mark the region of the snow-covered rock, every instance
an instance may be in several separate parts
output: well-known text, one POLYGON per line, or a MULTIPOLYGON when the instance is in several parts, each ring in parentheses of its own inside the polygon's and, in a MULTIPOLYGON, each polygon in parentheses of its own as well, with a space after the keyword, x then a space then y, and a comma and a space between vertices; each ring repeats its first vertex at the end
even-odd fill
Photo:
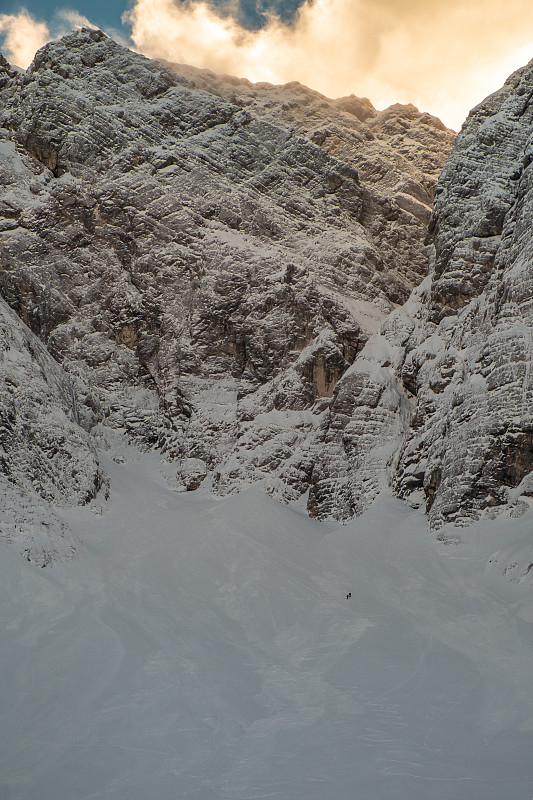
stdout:
POLYGON ((533 310, 531 302, 533 291, 531 215, 533 200, 530 165, 533 127, 533 64, 512 75, 503 88, 471 111, 438 184, 434 218, 435 266, 424 326, 426 339, 409 351, 403 371, 416 395, 416 410, 400 461, 396 480, 400 495, 409 498, 417 488, 423 489, 433 524, 476 517, 482 509, 520 501, 519 497, 529 495, 533 462, 533 386, 531 374, 533 310), (429 341, 437 343, 431 352, 426 345, 429 341))
POLYGON ((55 508, 88 503, 94 498, 106 480, 98 460, 92 438, 82 425, 89 422, 80 410, 68 377, 39 340, 0 297, 0 541, 11 543, 30 560, 44 566, 52 560, 69 556, 76 546, 69 533, 67 524, 56 513, 55 508))
POLYGON ((503 88, 472 110, 439 180, 431 229, 436 251, 430 277, 402 309, 393 313, 385 322, 380 336, 372 338, 354 365, 337 384, 331 410, 343 402, 349 413, 328 419, 323 431, 324 456, 315 467, 311 500, 316 514, 346 517, 373 501, 380 487, 391 483, 398 495, 414 505, 425 505, 432 525, 438 527, 448 520, 460 525, 502 506, 515 515, 527 506, 533 487, 533 387, 531 374, 533 313, 531 299, 533 294, 531 218, 533 199, 530 165, 533 127, 533 68, 532 64, 512 75, 503 88))
MULTIPOLYGON (((159 447, 175 465, 174 486, 193 491, 205 481, 223 495, 253 481, 282 500, 294 500, 309 490, 308 511, 315 516, 345 519, 364 510, 388 485, 411 504, 426 506, 432 525, 470 520, 489 507, 523 507, 532 489, 533 437, 531 366, 531 150, 533 71, 527 66, 470 114, 439 181, 431 225, 431 274, 403 306, 399 305, 427 271, 426 233, 435 180, 454 136, 436 120, 406 105, 377 112, 367 100, 350 97, 332 101, 296 83, 279 88, 149 60, 120 46, 100 32, 83 30, 43 47, 26 73, 13 72, 4 60, 0 65, 1 292, 11 307, 47 347, 73 385, 84 422, 104 443, 111 429, 123 431, 144 447, 159 447)), ((63 467, 49 478, 39 466, 40 495, 54 501, 78 500, 94 495, 96 462, 91 454, 87 475, 70 479, 63 467)), ((29 459, 17 471, 34 481, 29 459)), ((11 449, 23 460, 24 447, 11 449)))
MULTIPOLYGON (((331 99, 296 82, 280 86, 252 82, 230 76, 219 76, 209 71, 178 64, 166 64, 170 69, 188 82, 191 87, 200 88, 220 96, 245 109, 254 115, 305 137, 333 156, 355 167, 364 191, 364 223, 367 234, 378 248, 380 257, 389 270, 389 282, 395 274, 397 296, 406 300, 405 285, 416 285, 427 272, 428 261, 424 243, 434 197, 434 186, 455 136, 435 117, 418 111, 414 106, 396 104, 378 113, 368 99, 353 96, 331 99)), ((394 288, 389 284, 389 297, 394 288)))
POLYGON ((82 30, 43 47, 26 73, 12 73, 4 63, 0 87, 0 148, 2 168, 0 291, 69 375, 92 423, 123 430, 145 447, 158 447, 177 463, 177 485, 193 489, 209 474, 218 493, 232 492, 245 482, 261 482, 265 489, 285 499, 296 498, 308 489, 315 463, 315 439, 339 381, 386 315, 401 302, 428 269, 424 240, 435 178, 454 137, 436 120, 409 107, 395 106, 379 115, 367 101, 352 97, 333 102, 300 86, 275 87, 236 81, 232 96, 224 89, 227 79, 199 90, 189 75, 126 50, 97 31, 82 30))
POLYGON ((0 298, 0 453, 1 473, 9 482, 25 491, 34 491, 43 499, 59 505, 82 504, 91 500, 101 487, 102 475, 91 437, 82 426, 86 421, 81 414, 68 377, 39 341, 0 298))

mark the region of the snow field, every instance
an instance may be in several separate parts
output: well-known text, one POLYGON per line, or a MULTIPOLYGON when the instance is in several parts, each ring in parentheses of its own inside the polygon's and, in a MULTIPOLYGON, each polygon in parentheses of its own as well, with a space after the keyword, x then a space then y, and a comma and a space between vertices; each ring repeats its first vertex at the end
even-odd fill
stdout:
POLYGON ((22 559, 11 544, 1 544, 0 737, 0 800, 182 800, 249 800, 261 798, 336 800, 521 800, 533 796, 533 701, 532 694, 533 601, 527 577, 513 582, 503 573, 507 549, 514 565, 531 553, 531 516, 446 530, 462 540, 446 544, 427 532, 423 515, 385 496, 360 518, 345 526, 319 523, 253 489, 221 499, 201 492, 180 494, 169 489, 156 456, 130 453, 123 463, 102 459, 111 480, 111 493, 101 515, 88 508, 65 513, 79 546, 76 558, 42 568, 22 559))

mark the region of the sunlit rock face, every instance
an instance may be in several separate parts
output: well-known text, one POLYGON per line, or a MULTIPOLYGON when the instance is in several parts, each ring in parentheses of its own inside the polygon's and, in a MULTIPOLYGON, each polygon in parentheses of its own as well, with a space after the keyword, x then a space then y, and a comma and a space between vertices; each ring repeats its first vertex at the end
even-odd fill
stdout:
POLYGON ((388 269, 387 290, 390 297, 398 301, 407 299, 406 288, 418 284, 427 271, 428 265, 424 241, 433 203, 435 183, 455 137, 439 120, 428 114, 419 112, 414 106, 396 104, 381 112, 376 111, 368 99, 351 96, 333 100, 296 82, 280 86, 263 83, 254 84, 244 79, 216 75, 209 71, 182 65, 168 64, 170 69, 194 87, 200 88, 225 98, 256 116, 305 137, 333 156, 356 168, 364 195, 363 218, 366 234, 377 247, 382 261, 388 269))
MULTIPOLYGON (((230 97, 224 79, 200 91, 192 77, 126 50, 96 31, 79 31, 40 50, 27 74, 12 73, 6 63, 0 64, 0 150, 2 170, 0 288, 2 295, 68 374, 90 424, 123 430, 145 447, 158 447, 176 462, 178 486, 193 490, 209 475, 217 492, 232 492, 244 482, 261 481, 267 490, 289 500, 320 484, 319 465, 326 419, 341 429, 352 401, 339 390, 341 378, 352 381, 350 369, 369 337, 428 271, 425 238, 435 179, 454 138, 438 121, 409 107, 396 106, 379 115, 368 102, 352 97, 332 102, 298 85, 278 88, 237 82, 230 97)), ((311 513, 344 516, 358 510, 357 504, 325 503, 311 498, 311 513)), ((386 410, 394 427, 396 409, 386 410)), ((367 439, 377 423, 369 418, 367 439)))
POLYGON ((449 520, 461 524, 503 504, 516 512, 533 490, 533 402, 531 376, 533 309, 533 272, 531 148, 533 125, 533 71, 530 66, 514 74, 502 89, 472 111, 438 182, 432 226, 435 256, 431 275, 403 308, 393 313, 337 386, 329 415, 320 437, 325 444, 333 438, 338 456, 333 461, 323 458, 315 469, 310 500, 319 514, 348 515, 368 505, 381 487, 392 482, 396 492, 410 503, 425 506, 434 528, 449 520), (348 413, 334 416, 330 412, 343 401, 348 413), (335 483, 335 472, 345 474, 344 483, 335 483), (342 419, 342 437, 334 433, 342 419))

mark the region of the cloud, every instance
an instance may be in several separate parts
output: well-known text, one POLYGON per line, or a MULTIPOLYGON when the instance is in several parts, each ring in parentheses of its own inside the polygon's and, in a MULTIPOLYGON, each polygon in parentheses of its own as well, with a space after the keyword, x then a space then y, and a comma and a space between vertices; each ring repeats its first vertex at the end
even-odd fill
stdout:
MULTIPOLYGON (((3 49, 9 61, 14 64, 25 69, 32 61, 36 51, 50 40, 59 38, 74 29, 83 28, 97 28, 86 16, 73 9, 67 8, 60 8, 54 12, 51 26, 44 22, 37 21, 26 9, 22 9, 18 14, 0 14, 0 41, 3 37, 3 49)), ((131 45, 121 31, 110 30, 107 34, 127 47, 131 45)))
POLYGON ((93 25, 88 19, 77 11, 72 9, 64 8, 56 12, 57 17, 63 24, 66 24, 68 31, 81 28, 91 28, 96 29, 97 26, 93 25))
POLYGON ((411 102, 439 116, 452 127, 459 127, 470 108, 501 85, 509 73, 532 58, 533 5, 529 0, 435 0, 309 0, 303 4, 292 23, 286 25, 272 15, 264 29, 251 32, 244 29, 232 17, 224 17, 211 6, 203 2, 164 0, 135 0, 132 9, 125 14, 136 48, 150 57, 158 57, 249 78, 277 83, 298 80, 330 96, 353 93, 367 96, 380 108, 394 102, 411 102))
MULTIPOLYGON (((290 25, 282 22, 276 15, 267 16, 267 24, 261 31, 248 31, 237 22, 239 0, 226 0, 223 13, 202 0, 133 0, 133 7, 125 15, 135 47, 148 56, 182 62, 259 81, 279 83, 297 80, 333 98, 350 93, 369 97, 379 109, 395 102, 409 102, 440 117, 456 130, 474 105, 500 86, 513 70, 528 62, 533 55, 533 5, 530 0, 390 0, 305 0, 290 25)), ((72 9, 57 10, 51 31, 45 22, 38 22, 24 9, 17 14, 0 14, 0 34, 8 60, 24 68, 30 63, 36 50, 50 40, 76 27, 94 27, 86 17, 72 9)), ((128 42, 114 30, 107 32, 127 46, 128 42)))
POLYGON ((18 14, 0 14, 0 34, 3 34, 3 49, 9 62, 25 69, 30 64, 36 51, 50 40, 50 32, 47 24, 36 20, 23 8, 18 14))

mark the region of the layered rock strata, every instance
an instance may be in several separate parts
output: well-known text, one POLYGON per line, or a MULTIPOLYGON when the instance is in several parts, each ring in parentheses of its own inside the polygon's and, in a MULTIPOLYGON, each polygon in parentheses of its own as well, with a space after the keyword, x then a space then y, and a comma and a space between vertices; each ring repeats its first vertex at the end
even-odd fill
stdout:
POLYGON ((311 501, 318 514, 347 516, 368 504, 382 486, 391 482, 399 496, 414 504, 424 504, 433 527, 449 521, 462 524, 500 505, 518 510, 532 493, 533 446, 532 383, 531 379, 533 308, 533 246, 530 221, 533 196, 531 175, 533 119, 533 69, 531 65, 512 75, 503 88, 471 111, 438 183, 432 227, 435 255, 431 277, 403 309, 390 315, 379 336, 370 341, 358 360, 337 385, 331 409, 340 404, 347 410, 342 426, 333 414, 325 422, 318 442, 337 448, 337 458, 323 458, 314 471, 311 501), (346 476, 340 498, 330 501, 338 473, 346 476), (363 432, 373 429, 369 445, 363 432))
POLYGON ((219 75, 185 65, 167 64, 169 68, 191 87, 199 88, 224 98, 261 118, 308 139, 333 156, 356 168, 365 196, 364 223, 367 234, 378 248, 381 260, 388 266, 389 297, 393 290, 391 279, 394 274, 395 288, 398 301, 406 300, 411 287, 427 274, 428 262, 424 242, 433 204, 435 184, 455 137, 437 118, 419 111, 413 106, 396 104, 378 113, 368 99, 354 96, 332 99, 296 82, 278 86, 219 75))
POLYGON ((15 544, 28 560, 44 566, 54 560, 70 557, 77 547, 69 532, 68 525, 53 509, 89 503, 106 484, 106 478, 100 466, 92 437, 85 428, 90 422, 84 413, 84 406, 76 401, 72 385, 64 371, 50 355, 44 345, 0 298, 0 541, 15 544))
POLYGON ((394 107, 380 115, 366 102, 351 97, 335 103, 300 87, 257 87, 253 104, 198 89, 188 77, 119 46, 99 32, 83 30, 43 47, 26 73, 12 73, 5 62, 0 65, 0 151, 2 158, 0 289, 10 306, 45 344, 75 386, 89 424, 121 429, 145 447, 158 447, 177 463, 179 485, 194 490, 208 474, 218 492, 232 491, 244 482, 261 480, 267 490, 289 500, 306 491, 314 469, 313 442, 341 378, 385 317, 408 293, 428 267, 423 242, 434 180, 454 137, 438 121, 409 107, 394 107), (281 112, 272 108, 286 96, 281 112))

